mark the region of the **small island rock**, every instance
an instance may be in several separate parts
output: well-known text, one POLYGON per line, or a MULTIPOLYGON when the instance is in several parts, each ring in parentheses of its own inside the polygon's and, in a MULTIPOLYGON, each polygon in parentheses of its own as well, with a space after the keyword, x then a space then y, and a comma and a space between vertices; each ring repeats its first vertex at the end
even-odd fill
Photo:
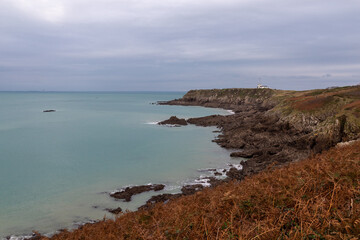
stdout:
POLYGON ((180 119, 175 116, 171 116, 169 119, 158 123, 160 125, 168 125, 183 126, 188 125, 187 121, 184 119, 180 119))

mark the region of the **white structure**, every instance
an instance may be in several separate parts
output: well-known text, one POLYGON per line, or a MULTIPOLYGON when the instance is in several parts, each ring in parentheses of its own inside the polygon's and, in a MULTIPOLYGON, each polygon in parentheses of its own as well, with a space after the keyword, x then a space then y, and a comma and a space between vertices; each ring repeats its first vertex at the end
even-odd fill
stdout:
POLYGON ((259 84, 257 86, 258 89, 269 89, 269 87, 265 85, 259 84))

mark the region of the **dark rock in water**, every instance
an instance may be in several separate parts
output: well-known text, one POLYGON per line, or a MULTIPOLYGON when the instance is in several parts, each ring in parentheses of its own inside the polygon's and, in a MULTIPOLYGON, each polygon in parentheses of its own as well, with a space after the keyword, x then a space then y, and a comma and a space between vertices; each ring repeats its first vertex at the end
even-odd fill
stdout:
POLYGON ((111 197, 118 199, 122 199, 126 201, 127 202, 131 201, 131 197, 134 195, 149 191, 153 190, 154 191, 159 191, 164 189, 165 185, 161 184, 155 184, 153 185, 142 185, 138 186, 128 187, 121 191, 110 194, 111 197))
MULTIPOLYGON (((167 193, 153 196, 142 206, 137 209, 140 210, 145 210, 150 209, 154 207, 156 203, 166 203, 171 200, 175 199, 182 196, 185 196, 194 194, 199 191, 204 190, 205 186, 201 184, 194 184, 192 185, 187 185, 183 186, 180 193, 175 194, 171 194, 167 193)), ((210 187, 214 187, 226 181, 218 179, 214 177, 209 177, 207 178, 207 182, 212 186, 210 187)))
POLYGON ((113 214, 117 214, 122 213, 122 209, 119 207, 115 209, 104 209, 113 214))
POLYGON ((160 125, 173 125, 178 126, 176 125, 183 126, 188 125, 187 121, 184 119, 180 119, 175 116, 171 116, 169 119, 158 123, 160 125))
POLYGON ((182 187, 181 192, 185 195, 189 195, 193 194, 198 191, 202 190, 204 187, 204 186, 200 184, 197 184, 193 185, 187 185, 182 187))
POLYGON ((161 203, 159 202, 165 203, 172 199, 178 198, 179 197, 184 195, 180 193, 177 194, 165 194, 157 195, 152 197, 142 206, 137 209, 142 210, 144 210, 152 208, 156 203, 161 203))
POLYGON ((222 174, 216 171, 215 173, 214 171, 214 175, 217 176, 221 176, 222 174))
POLYGON ((51 110, 45 110, 42 112, 56 112, 56 110, 55 110, 49 109, 51 110))

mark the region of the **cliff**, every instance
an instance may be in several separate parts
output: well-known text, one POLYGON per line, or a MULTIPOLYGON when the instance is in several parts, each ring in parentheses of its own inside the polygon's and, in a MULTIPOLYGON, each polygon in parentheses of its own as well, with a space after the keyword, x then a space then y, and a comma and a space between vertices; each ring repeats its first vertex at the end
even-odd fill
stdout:
POLYGON ((255 105, 261 108, 271 108, 276 105, 277 101, 275 96, 279 90, 265 89, 254 89, 235 88, 231 89, 222 89, 200 90, 191 90, 185 94, 182 98, 166 102, 162 102, 159 104, 174 105, 200 106, 220 108, 229 109, 236 111, 241 110, 239 109, 248 104, 255 105))
POLYGON ((237 113, 242 113, 247 111, 266 112, 267 115, 276 115, 282 121, 287 122, 297 129, 303 129, 320 134, 337 134, 338 141, 346 141, 359 138, 360 128, 360 86, 350 86, 326 89, 319 89, 304 91, 292 91, 268 89, 247 89, 243 88, 223 89, 199 90, 191 90, 185 94, 182 98, 166 102, 161 102, 160 104, 210 107, 230 109, 237 113))

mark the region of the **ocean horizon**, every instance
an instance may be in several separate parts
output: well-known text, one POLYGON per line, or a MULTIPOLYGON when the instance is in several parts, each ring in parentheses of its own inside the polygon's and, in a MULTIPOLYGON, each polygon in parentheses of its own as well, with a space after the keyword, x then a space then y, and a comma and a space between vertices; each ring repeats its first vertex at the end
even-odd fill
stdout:
POLYGON ((215 127, 198 127, 191 125, 183 127, 174 127, 160 126, 155 124, 174 115, 183 118, 198 117, 216 114, 229 114, 227 110, 201 107, 169 106, 152 104, 158 101, 165 101, 182 97, 185 92, 163 92, 143 91, 109 92, 19 91, 0 92, 0 147, 0 191, 1 195, 0 206, 0 238, 12 235, 26 235, 36 230, 43 234, 50 233, 62 228, 73 228, 84 222, 101 219, 106 215, 109 219, 114 217, 104 209, 120 207, 125 210, 135 210, 151 196, 163 193, 178 193, 183 185, 193 183, 198 179, 212 174, 203 169, 214 168, 226 168, 230 164, 238 164, 238 160, 232 160, 229 156, 229 151, 210 141, 217 136, 215 127), (116 201, 108 196, 110 192, 127 186, 149 184, 165 183, 165 190, 158 192, 149 192, 133 196, 131 202, 116 201), (55 109, 55 112, 44 113, 43 110, 55 109))

